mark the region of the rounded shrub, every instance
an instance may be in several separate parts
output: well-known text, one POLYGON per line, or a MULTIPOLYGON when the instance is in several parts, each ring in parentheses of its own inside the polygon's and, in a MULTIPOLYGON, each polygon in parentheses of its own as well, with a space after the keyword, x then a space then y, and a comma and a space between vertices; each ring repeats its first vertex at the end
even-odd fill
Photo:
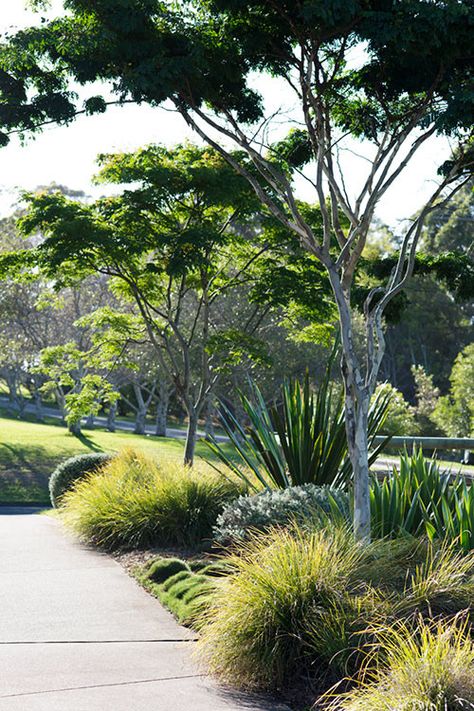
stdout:
POLYGON ((60 501, 63 495, 74 486, 77 481, 86 475, 99 469, 112 460, 112 454, 93 452, 74 456, 70 458, 58 465, 51 475, 49 481, 49 489, 52 506, 56 508, 60 505, 60 501))
POLYGON ((318 486, 310 484, 270 491, 265 491, 252 496, 241 496, 225 508, 218 518, 214 531, 215 540, 223 545, 236 541, 245 539, 251 531, 268 529, 272 526, 284 526, 293 521, 301 522, 316 517, 322 513, 327 515, 337 511, 346 520, 349 516, 349 496, 345 492, 325 486, 318 486))
POLYGON ((428 624, 444 615, 452 616, 470 607, 474 598, 473 576, 474 555, 462 555, 452 547, 415 539, 375 541, 363 546, 356 542, 350 530, 331 523, 326 529, 294 525, 251 535, 248 540, 240 543, 228 560, 233 569, 232 574, 221 578, 199 621, 198 651, 209 670, 231 684, 250 688, 271 689, 298 686, 304 683, 326 684, 363 669, 368 655, 379 647, 378 629, 386 629, 396 620, 409 624, 416 616, 428 624))

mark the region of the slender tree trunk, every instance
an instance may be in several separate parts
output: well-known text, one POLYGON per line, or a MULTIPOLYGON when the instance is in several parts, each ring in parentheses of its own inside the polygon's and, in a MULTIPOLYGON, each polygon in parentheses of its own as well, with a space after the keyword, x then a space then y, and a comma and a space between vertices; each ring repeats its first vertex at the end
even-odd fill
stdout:
POLYGON ((43 406, 42 401, 41 394, 37 388, 35 388, 33 398, 34 398, 35 412, 37 420, 40 422, 44 420, 43 406))
POLYGON ((368 411, 370 399, 365 394, 357 399, 346 395, 345 412, 348 449, 353 471, 354 525, 354 532, 357 539, 363 541, 369 541, 371 533, 370 494, 370 487, 368 453, 368 411))
POLYGON ((116 425, 115 423, 118 406, 117 400, 110 404, 108 413, 107 418, 107 430, 111 432, 116 432, 116 425))
POLYGON ((18 413, 20 410, 20 406, 17 385, 17 380, 15 376, 11 373, 9 373, 6 378, 6 380, 9 392, 9 408, 12 413, 18 413))
POLYGON ((81 423, 80 421, 76 421, 69 424, 68 427, 69 432, 74 435, 77 436, 81 434, 81 423))
MULTIPOLYGON (((348 450, 353 470, 354 524, 355 539, 366 542, 370 541, 371 528, 369 474, 368 457, 368 412, 372 393, 367 383, 367 378, 363 377, 353 341, 353 327, 349 293, 343 287, 336 271, 328 270, 338 309, 341 333, 342 355, 341 369, 345 388, 345 421, 348 450)), ((375 364, 368 355, 367 368, 369 372, 375 364)))
POLYGON ((134 382, 133 387, 137 404, 137 411, 135 421, 134 434, 145 434, 146 426, 146 417, 149 403, 145 402, 140 386, 135 383, 134 382))
POLYGON ((169 404, 169 395, 167 385, 162 386, 160 385, 159 399, 157 404, 155 426, 155 435, 157 436, 166 437, 168 408, 169 404))
POLYGON ((146 408, 140 407, 137 411, 135 420, 134 433, 137 434, 145 434, 146 428, 146 416, 147 412, 146 408))
POLYGON ((93 413, 89 413, 89 414, 87 417, 85 424, 85 428, 90 429, 94 429, 94 425, 95 417, 93 413))
POLYGON ((184 463, 187 465, 192 466, 194 461, 195 448, 198 422, 198 413, 195 408, 189 408, 187 433, 184 457, 184 463))

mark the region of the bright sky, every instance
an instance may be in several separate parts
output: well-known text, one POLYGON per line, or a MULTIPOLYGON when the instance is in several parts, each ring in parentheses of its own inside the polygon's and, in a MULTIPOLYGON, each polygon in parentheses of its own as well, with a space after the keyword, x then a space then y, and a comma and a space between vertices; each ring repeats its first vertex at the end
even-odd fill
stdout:
MULTIPOLYGON (((98 189, 91 186, 91 177, 95 170, 95 159, 98 153, 133 150, 150 142, 172 144, 188 139, 197 140, 179 115, 160 109, 153 109, 144 105, 109 109, 106 114, 90 117, 79 116, 69 127, 49 127, 22 146, 17 138, 13 138, 8 146, 0 149, 0 214, 7 214, 17 199, 19 189, 30 189, 55 182, 96 196, 98 189)), ((378 217, 394 227, 414 213, 433 189, 437 166, 448 153, 447 144, 436 138, 422 148, 417 156, 379 206, 378 217)), ((38 23, 39 15, 25 9, 25 0, 3 0, 0 17, 0 34, 25 26, 38 23)), ((350 185, 362 181, 368 162, 348 152, 345 157, 345 171, 350 185)), ((265 79, 264 94, 268 107, 276 107, 282 99, 282 87, 265 79)), ((298 184, 299 195, 304 199, 312 199, 303 184, 298 184)), ((52 5, 61 13, 61 0, 54 0, 52 5)), ((364 153, 364 147, 353 144, 354 151, 364 153)))

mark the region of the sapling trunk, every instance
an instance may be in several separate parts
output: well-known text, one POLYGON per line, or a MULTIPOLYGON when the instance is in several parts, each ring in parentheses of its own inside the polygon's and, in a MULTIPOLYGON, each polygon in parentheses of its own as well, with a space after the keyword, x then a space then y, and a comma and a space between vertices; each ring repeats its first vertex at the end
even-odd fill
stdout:
POLYGON ((197 431, 198 421, 198 417, 197 412, 191 411, 188 416, 188 425, 187 430, 185 450, 184 457, 184 463, 189 466, 193 466, 197 431))

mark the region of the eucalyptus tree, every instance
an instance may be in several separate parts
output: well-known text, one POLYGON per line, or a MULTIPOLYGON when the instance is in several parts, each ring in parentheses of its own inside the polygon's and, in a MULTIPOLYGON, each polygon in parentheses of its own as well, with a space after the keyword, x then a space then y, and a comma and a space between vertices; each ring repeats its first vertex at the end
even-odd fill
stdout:
POLYGON ((390 301, 402 291, 412 274, 418 241, 426 218, 434 208, 448 201, 472 173, 472 128, 474 109, 472 86, 474 31, 471 0, 428 1, 424 0, 255 0, 179 0, 170 4, 154 0, 66 0, 67 15, 14 36, 1 53, 0 62, 24 89, 35 75, 28 67, 52 68, 61 83, 68 75, 83 84, 106 80, 118 101, 134 101, 155 106, 167 100, 187 123, 251 185, 262 204, 302 241, 303 246, 326 268, 337 306, 341 330, 348 446, 354 472, 355 530, 359 539, 370 537, 370 519, 367 438, 367 412, 384 352, 383 314, 390 301), (403 238, 396 265, 387 279, 368 294, 365 304, 366 348, 362 359, 354 349, 352 301, 355 275, 377 206, 423 145, 437 134, 448 135, 454 147, 452 157, 439 166, 438 182, 403 238), (295 128, 285 146, 273 147, 272 124, 281 129, 281 117, 266 107, 255 80, 255 71, 286 84, 293 97, 289 121, 295 128), (299 208, 291 175, 307 163, 304 175, 324 218, 322 235, 315 234, 299 208), (352 151, 362 139, 371 146, 365 154, 367 170, 356 187, 340 159, 344 143, 352 151), (272 159, 276 153, 287 157, 288 171, 272 159))
POLYGON ((256 304, 247 316, 235 311, 225 322, 221 318, 222 302, 232 300, 237 288, 251 278, 250 267, 266 248, 232 229, 233 222, 252 214, 260 204, 250 186, 215 150, 186 144, 170 149, 152 145, 135 153, 101 156, 98 180, 129 185, 121 194, 86 204, 67 198, 61 194, 33 194, 27 197, 28 209, 18 224, 24 235, 41 231, 45 238, 37 247, 24 253, 25 265, 34 263, 59 288, 76 283, 92 272, 110 277, 113 293, 126 304, 134 304, 136 313, 118 314, 113 310, 96 316, 104 328, 108 317, 111 330, 121 328, 124 341, 150 342, 157 365, 168 377, 188 416, 188 431, 184 461, 192 464, 198 421, 224 369, 244 356, 261 357, 261 345, 255 335, 267 308, 256 304))

